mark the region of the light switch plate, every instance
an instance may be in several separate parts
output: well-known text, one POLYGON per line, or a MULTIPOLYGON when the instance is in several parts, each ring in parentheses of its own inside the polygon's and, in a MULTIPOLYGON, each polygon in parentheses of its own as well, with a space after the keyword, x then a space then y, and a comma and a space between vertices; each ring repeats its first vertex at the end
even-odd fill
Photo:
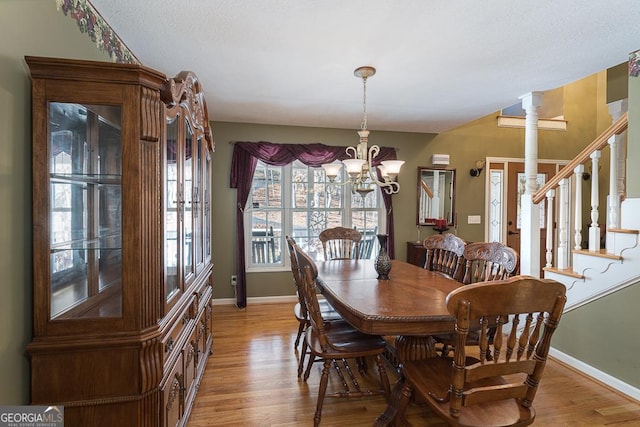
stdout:
POLYGON ((480 224, 481 222, 481 216, 479 215, 469 215, 468 218, 468 224, 480 224))

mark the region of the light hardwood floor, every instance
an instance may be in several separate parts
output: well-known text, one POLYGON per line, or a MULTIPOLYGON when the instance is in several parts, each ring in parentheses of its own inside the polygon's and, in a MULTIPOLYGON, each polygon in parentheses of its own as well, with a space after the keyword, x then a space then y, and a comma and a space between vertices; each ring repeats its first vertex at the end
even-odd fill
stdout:
MULTIPOLYGON (((321 365, 316 363, 307 384, 297 377, 297 354, 293 346, 298 324, 293 315, 292 303, 274 303, 270 304, 250 304, 244 311, 232 306, 214 305, 214 353, 210 358, 188 423, 188 427, 227 426, 312 426, 321 365)), ((547 365, 534 405, 538 415, 534 426, 640 426, 640 403, 626 398, 550 359, 547 365)), ((356 399, 326 398, 322 414, 322 426, 370 426, 386 406, 383 396, 356 399)), ((413 426, 445 426, 425 407, 413 403, 407 411, 407 417, 413 426)), ((377 379, 375 365, 371 362, 369 371, 371 378, 361 379, 363 384, 377 379)), ((396 378, 390 365, 388 371, 391 382, 396 378)), ((336 382, 330 381, 329 390, 340 385, 336 382)), ((331 380, 337 379, 332 371, 331 380)))

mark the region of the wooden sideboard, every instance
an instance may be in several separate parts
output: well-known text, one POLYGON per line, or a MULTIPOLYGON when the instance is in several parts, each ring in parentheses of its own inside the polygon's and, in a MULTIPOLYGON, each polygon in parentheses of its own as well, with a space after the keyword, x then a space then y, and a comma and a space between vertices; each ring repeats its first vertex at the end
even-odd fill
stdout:
POLYGON ((426 260, 426 250, 424 247, 423 242, 411 241, 407 243, 407 262, 421 267, 424 267, 426 260))
POLYGON ((32 79, 33 187, 33 339, 26 349, 31 361, 31 405, 64 405, 65 426, 185 426, 212 346, 211 182, 213 142, 205 100, 198 80, 192 72, 183 72, 170 80, 162 73, 140 65, 46 58, 26 57, 32 79))

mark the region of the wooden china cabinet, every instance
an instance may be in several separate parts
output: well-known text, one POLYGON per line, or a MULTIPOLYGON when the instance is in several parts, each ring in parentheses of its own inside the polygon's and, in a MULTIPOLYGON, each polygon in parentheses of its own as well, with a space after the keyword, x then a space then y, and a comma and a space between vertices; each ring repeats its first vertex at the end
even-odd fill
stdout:
POLYGON ((31 403, 37 405, 63 405, 67 426, 185 426, 212 346, 211 186, 213 141, 205 101, 199 81, 193 73, 183 72, 171 80, 161 73, 140 65, 26 57, 32 80, 33 160, 33 253, 34 273, 33 339, 27 349, 31 362, 31 403))

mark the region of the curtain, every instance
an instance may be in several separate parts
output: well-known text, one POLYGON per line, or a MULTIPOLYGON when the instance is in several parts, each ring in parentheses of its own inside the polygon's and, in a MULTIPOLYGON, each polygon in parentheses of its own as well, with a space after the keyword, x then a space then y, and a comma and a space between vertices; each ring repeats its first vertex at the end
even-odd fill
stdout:
MULTIPOLYGON (((263 142, 234 142, 230 181, 230 188, 237 188, 236 229, 237 227, 236 264, 237 268, 236 303, 237 307, 242 308, 246 307, 247 298, 246 293, 246 271, 244 224, 244 211, 251 188, 252 180, 258 160, 274 166, 283 166, 298 160, 308 166, 315 167, 338 160, 343 160, 351 157, 346 152, 346 147, 330 146, 318 143, 310 144, 281 144, 261 141, 263 142)), ((393 213, 391 196, 382 191, 386 214, 386 231, 389 236, 387 249, 390 257, 394 258, 393 229, 393 213)), ((373 166, 377 166, 382 160, 396 160, 396 152, 394 148, 381 147, 379 153, 373 160, 373 166)), ((381 178, 378 171, 378 179, 381 178)))

